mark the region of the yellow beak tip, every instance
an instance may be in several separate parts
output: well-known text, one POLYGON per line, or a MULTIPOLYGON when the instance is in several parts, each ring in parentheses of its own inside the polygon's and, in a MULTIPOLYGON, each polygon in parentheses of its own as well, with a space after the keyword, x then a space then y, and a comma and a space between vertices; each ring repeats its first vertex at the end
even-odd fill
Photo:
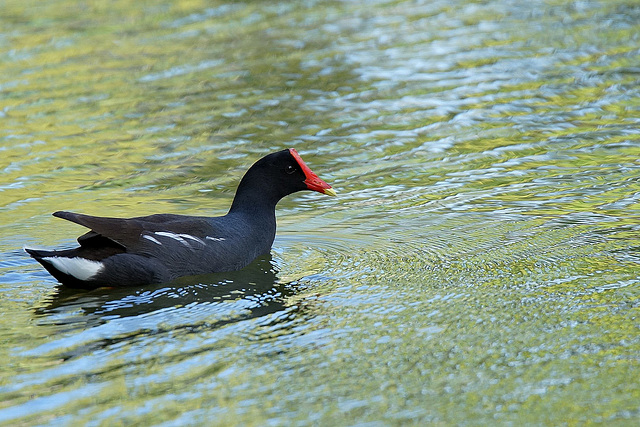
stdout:
POLYGON ((333 196, 337 196, 337 195, 336 191, 332 188, 327 188, 329 189, 324 189, 323 193, 327 195, 333 196))

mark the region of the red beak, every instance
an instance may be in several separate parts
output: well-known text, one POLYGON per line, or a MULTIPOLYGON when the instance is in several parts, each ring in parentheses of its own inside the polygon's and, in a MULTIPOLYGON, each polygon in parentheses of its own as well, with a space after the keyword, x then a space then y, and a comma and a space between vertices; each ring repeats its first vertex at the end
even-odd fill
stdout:
POLYGON ((306 177, 304 182, 307 186, 308 189, 332 196, 336 196, 337 194, 333 188, 328 184, 317 176, 305 163, 295 149, 291 148, 289 150, 291 154, 295 159, 298 163, 306 177))

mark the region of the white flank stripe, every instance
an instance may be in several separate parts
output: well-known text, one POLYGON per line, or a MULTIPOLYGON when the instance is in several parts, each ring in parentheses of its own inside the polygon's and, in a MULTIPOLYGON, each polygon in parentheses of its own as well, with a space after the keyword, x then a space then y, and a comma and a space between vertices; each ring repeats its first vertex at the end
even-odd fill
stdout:
POLYGON ((90 260, 78 257, 71 258, 59 257, 44 257, 43 260, 49 262, 58 270, 66 274, 71 275, 80 280, 86 280, 90 279, 102 271, 105 265, 102 262, 90 260))
POLYGON ((208 236, 206 236, 207 241, 208 240, 217 241, 223 241, 226 239, 224 238, 219 238, 208 236))
POLYGON ((178 236, 182 237, 183 238, 193 240, 205 245, 205 242, 201 239, 197 237, 187 234, 179 234, 178 236))
POLYGON ((190 247, 189 243, 177 234, 169 232, 155 232, 154 234, 161 236, 167 237, 178 241, 184 245, 188 247, 190 247))
POLYGON ((142 235, 142 237, 153 242, 154 243, 159 244, 157 245, 162 245, 162 243, 153 237, 149 235, 142 235))

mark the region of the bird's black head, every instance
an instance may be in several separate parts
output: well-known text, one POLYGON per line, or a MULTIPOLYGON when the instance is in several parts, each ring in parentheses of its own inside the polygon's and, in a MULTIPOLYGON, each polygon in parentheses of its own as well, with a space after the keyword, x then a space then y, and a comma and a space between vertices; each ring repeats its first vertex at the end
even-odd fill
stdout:
POLYGON ((245 174, 237 190, 232 208, 254 204, 266 203, 274 206, 281 198, 298 191, 311 190, 326 194, 335 196, 336 194, 332 187, 317 176, 303 161, 295 149, 291 148, 270 154, 257 161, 245 174))

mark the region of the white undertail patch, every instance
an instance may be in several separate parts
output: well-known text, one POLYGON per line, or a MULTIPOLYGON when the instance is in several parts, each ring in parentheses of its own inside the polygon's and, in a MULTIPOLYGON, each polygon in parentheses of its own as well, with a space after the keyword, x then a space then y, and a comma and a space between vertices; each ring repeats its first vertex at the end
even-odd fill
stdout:
POLYGON ((80 280, 88 280, 94 277, 104 269, 104 265, 102 262, 90 260, 78 257, 71 258, 59 257, 54 256, 52 257, 44 257, 43 260, 52 264, 55 268, 63 273, 70 275, 80 280))

